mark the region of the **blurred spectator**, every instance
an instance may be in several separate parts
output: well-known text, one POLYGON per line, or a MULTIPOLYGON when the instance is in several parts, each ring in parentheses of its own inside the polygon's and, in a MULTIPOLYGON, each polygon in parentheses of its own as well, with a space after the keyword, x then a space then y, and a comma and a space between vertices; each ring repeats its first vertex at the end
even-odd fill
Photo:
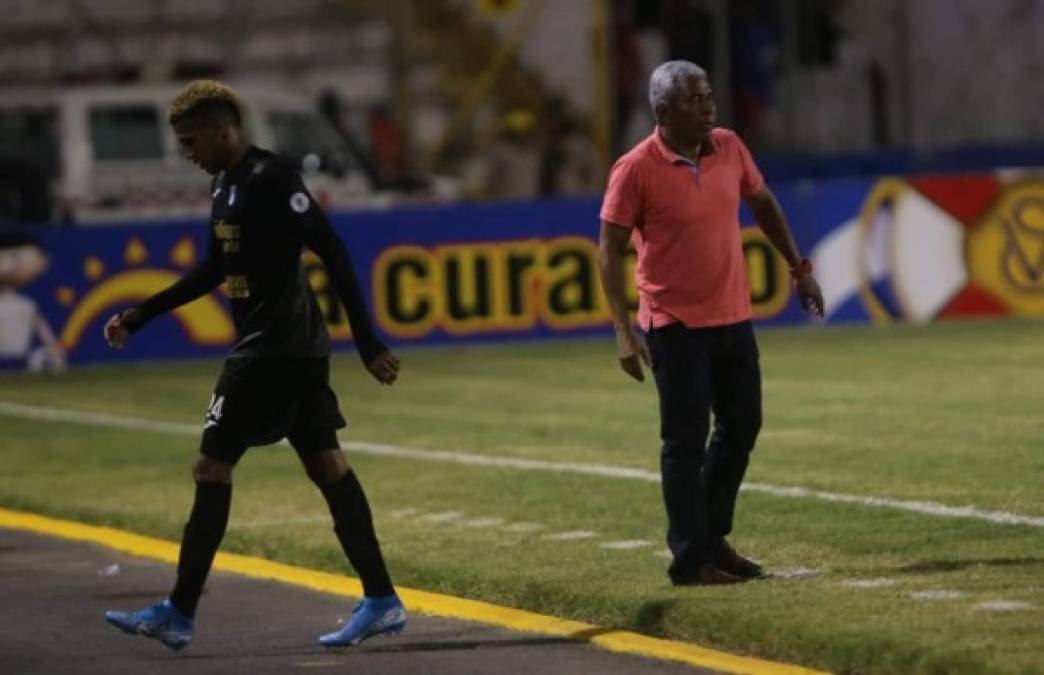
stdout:
POLYGON ((407 159, 405 145, 405 138, 401 128, 394 119, 385 105, 379 104, 370 109, 369 122, 369 129, 371 145, 371 150, 376 168, 380 176, 386 180, 403 175, 407 170, 407 159))
POLYGON ((371 184, 375 186, 380 183, 380 176, 371 159, 357 141, 344 122, 344 115, 343 102, 340 95, 334 89, 325 89, 319 96, 318 107, 319 111, 336 131, 371 184))
POLYGON ((400 190, 409 193, 423 192, 430 188, 430 182, 427 177, 407 171, 407 166, 404 135, 385 107, 379 106, 370 112, 369 131, 371 135, 371 147, 369 151, 362 146, 344 122, 343 102, 339 94, 332 89, 326 89, 319 97, 319 110, 335 129, 350 153, 353 161, 364 173, 374 189, 400 190))
POLYGON ((0 370, 7 368, 27 369, 31 371, 51 370, 58 371, 64 370, 66 363, 65 353, 46 319, 40 311, 34 299, 19 291, 42 275, 49 265, 49 258, 41 246, 22 230, 8 221, 4 221, 4 214, 0 214, 0 370))
POLYGON ((548 130, 541 159, 540 174, 540 195, 544 197, 557 197, 586 195, 596 191, 597 169, 597 158, 589 137, 584 134, 579 120, 568 102, 562 98, 554 98, 549 106, 547 124, 548 130))
POLYGON ((410 168, 407 134, 386 105, 379 104, 371 108, 369 115, 370 161, 377 174, 377 187, 404 191, 410 193, 425 192, 432 188, 430 177, 414 171, 410 168))
POLYGON ((524 109, 514 109, 503 117, 498 138, 489 150, 485 173, 485 195, 497 199, 530 199, 538 196, 541 159, 541 148, 536 135, 536 117, 531 111, 524 109))

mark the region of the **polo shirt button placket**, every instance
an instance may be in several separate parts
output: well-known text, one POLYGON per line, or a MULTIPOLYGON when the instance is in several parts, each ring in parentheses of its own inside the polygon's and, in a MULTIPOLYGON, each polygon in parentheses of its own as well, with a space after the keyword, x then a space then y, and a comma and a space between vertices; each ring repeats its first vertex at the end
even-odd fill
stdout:
POLYGON ((680 158, 679 163, 685 166, 696 182, 697 187, 701 187, 701 177, 700 168, 698 164, 680 158))

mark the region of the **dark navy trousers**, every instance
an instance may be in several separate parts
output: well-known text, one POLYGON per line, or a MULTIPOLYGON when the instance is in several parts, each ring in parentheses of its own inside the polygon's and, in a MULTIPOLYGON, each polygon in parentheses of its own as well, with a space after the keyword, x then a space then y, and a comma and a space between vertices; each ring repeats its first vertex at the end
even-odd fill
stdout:
POLYGON ((717 555, 726 536, 731 532, 736 499, 762 421, 759 355, 751 321, 736 324, 704 328, 688 328, 679 322, 650 330, 646 335, 659 396, 662 440, 661 461, 662 488, 668 519, 667 541, 674 557, 668 572, 672 578, 691 576, 698 566, 717 555), (715 421, 711 430, 711 412, 715 421))

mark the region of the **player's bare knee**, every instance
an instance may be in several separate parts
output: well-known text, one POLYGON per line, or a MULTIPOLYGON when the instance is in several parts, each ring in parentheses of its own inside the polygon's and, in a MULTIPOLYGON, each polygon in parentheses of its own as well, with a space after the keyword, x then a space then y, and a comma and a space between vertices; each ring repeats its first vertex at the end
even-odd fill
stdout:
POLYGON ((340 480, 349 469, 346 459, 342 450, 338 449, 333 449, 315 454, 306 465, 306 469, 310 477, 318 486, 330 485, 340 480))
POLYGON ((205 482, 213 482, 230 484, 232 476, 232 466, 226 463, 202 455, 195 463, 193 467, 193 477, 196 483, 205 482))
POLYGON ((347 471, 339 471, 335 469, 325 468, 322 473, 321 476, 322 485, 331 485, 338 482, 347 471))

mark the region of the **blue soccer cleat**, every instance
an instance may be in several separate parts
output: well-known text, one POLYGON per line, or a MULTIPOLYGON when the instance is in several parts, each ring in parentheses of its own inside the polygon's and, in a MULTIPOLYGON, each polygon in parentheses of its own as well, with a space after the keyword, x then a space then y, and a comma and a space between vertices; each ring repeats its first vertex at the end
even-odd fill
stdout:
POLYGON ((106 621, 128 634, 141 634, 158 640, 171 650, 177 651, 185 647, 191 642, 193 635, 193 620, 175 609, 168 598, 158 604, 136 612, 106 611, 105 616, 106 621))
POLYGON ((406 614, 404 606, 395 594, 378 598, 365 597, 355 608, 352 616, 340 630, 321 636, 318 641, 324 646, 330 648, 356 645, 371 637, 383 635, 395 635, 401 633, 406 623, 406 614))

